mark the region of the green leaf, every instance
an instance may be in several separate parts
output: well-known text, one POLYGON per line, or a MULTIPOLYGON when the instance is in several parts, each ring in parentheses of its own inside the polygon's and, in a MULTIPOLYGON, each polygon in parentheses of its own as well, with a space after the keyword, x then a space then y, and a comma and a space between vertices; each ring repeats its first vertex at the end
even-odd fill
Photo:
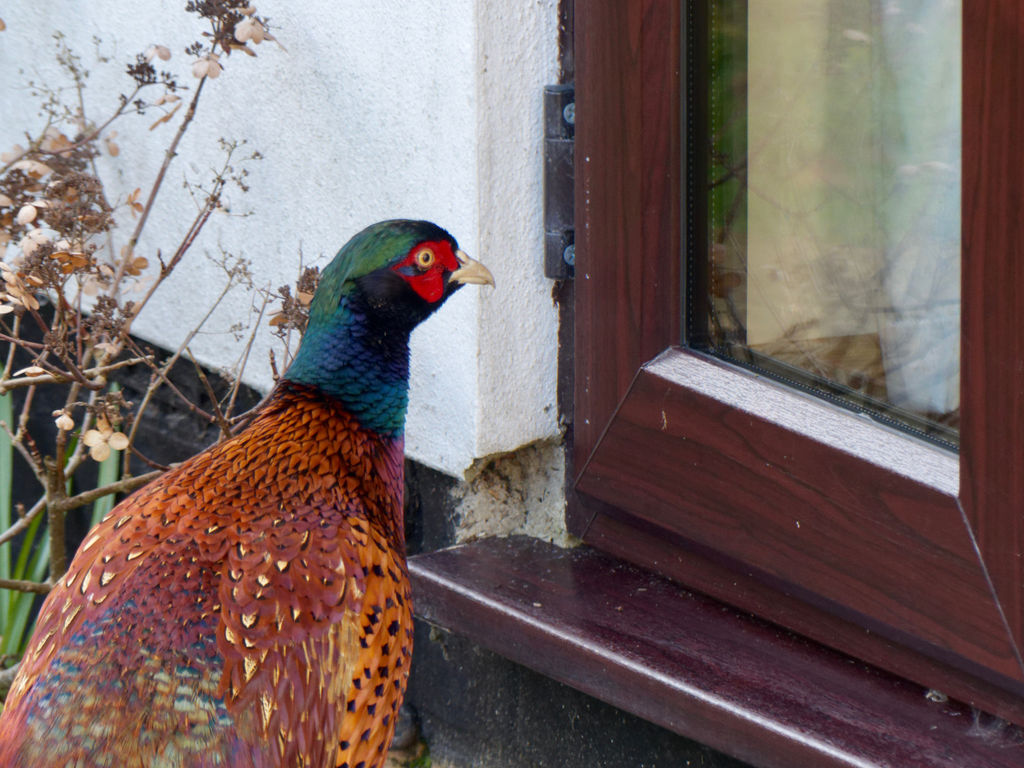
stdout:
MULTIPOLYGON (((16 557, 12 557, 13 541, 0 546, 0 577, 11 579, 41 581, 45 578, 49 555, 49 536, 42 526, 43 516, 39 515, 30 524, 23 535, 16 557)), ((8 656, 21 656, 28 638, 26 631, 34 604, 38 597, 35 593, 23 593, 10 590, 0 590, 0 654, 8 656)), ((0 432, 0 531, 7 530, 13 523, 13 486, 14 463, 13 447, 6 432, 0 432)), ((0 419, 8 424, 12 423, 13 411, 10 394, 0 397, 0 419)))
MULTIPOLYGON (((11 517, 12 507, 13 448, 6 431, 0 430, 0 531, 6 531, 12 523, 11 517)), ((0 578, 11 578, 11 543, 0 545, 0 578)), ((10 393, 0 396, 0 420, 11 425, 13 416, 10 393)), ((0 621, 4 620, 9 614, 11 593, 7 590, 0 590, 0 621)), ((0 626, 0 635, 6 635, 5 624, 0 626)))

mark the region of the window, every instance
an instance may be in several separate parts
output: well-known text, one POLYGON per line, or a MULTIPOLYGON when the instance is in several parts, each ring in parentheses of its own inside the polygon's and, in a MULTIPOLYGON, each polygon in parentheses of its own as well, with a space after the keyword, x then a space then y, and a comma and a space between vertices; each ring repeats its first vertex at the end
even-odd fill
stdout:
POLYGON ((725 0, 711 4, 706 25, 708 102, 691 111, 686 130, 693 132, 695 182, 703 176, 708 204, 707 245, 692 248, 691 258, 707 258, 707 317, 691 316, 689 338, 701 337, 715 353, 947 446, 956 447, 959 413, 960 203, 961 135, 961 13, 959 0, 848 3, 843 0, 725 0))
POLYGON ((577 179, 574 440, 574 492, 568 515, 569 528, 584 540, 831 646, 1019 722, 1023 721, 1024 545, 1024 284, 1019 269, 1024 233, 1018 223, 1024 204, 1024 102, 1012 83, 1024 81, 1018 41, 1024 36, 1024 8, 1014 0, 974 0, 963 7, 961 247, 962 293, 959 453, 945 450, 699 350, 705 340, 683 327, 680 317, 707 314, 707 267, 685 255, 707 243, 708 201, 699 132, 684 130, 707 116, 707 1, 576 4, 577 179))

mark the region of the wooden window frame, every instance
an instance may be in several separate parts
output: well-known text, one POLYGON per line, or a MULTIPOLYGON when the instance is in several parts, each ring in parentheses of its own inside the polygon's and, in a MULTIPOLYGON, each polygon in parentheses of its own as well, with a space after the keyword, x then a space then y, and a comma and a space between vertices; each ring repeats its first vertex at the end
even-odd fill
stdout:
POLYGON ((682 318, 700 274, 684 275, 686 238, 699 232, 703 211, 684 190, 698 153, 682 139, 686 111, 700 108, 702 73, 692 70, 684 104, 685 24, 701 24, 702 1, 642 0, 627 3, 575 0, 576 126, 576 248, 573 476, 566 523, 582 540, 835 648, 1024 724, 1024 362, 1024 277, 1020 268, 1024 235, 1024 102, 1016 88, 1024 79, 1024 7, 1015 0, 965 0, 963 14, 962 335, 961 448, 958 457, 686 347, 682 318))

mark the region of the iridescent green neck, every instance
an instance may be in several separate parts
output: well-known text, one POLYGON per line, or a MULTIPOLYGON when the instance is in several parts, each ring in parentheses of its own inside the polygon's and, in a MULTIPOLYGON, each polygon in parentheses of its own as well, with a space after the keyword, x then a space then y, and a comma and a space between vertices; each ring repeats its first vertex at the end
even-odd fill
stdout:
POLYGON ((299 352, 285 374, 285 379, 314 387, 340 401, 363 427, 385 435, 396 436, 403 432, 408 398, 408 334, 374 330, 356 293, 344 296, 329 322, 311 323, 304 336, 299 352))

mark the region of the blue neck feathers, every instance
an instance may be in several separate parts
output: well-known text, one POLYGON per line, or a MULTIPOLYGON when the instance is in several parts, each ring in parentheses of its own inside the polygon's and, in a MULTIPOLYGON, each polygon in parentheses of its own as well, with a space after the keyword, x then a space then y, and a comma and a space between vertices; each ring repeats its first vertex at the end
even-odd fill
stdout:
POLYGON ((403 432, 408 398, 408 333, 396 333, 383 329, 374 329, 362 304, 353 294, 343 295, 337 308, 326 322, 311 322, 304 335, 299 352, 285 374, 287 380, 312 386, 339 400, 363 427, 387 436, 397 436, 403 432))

